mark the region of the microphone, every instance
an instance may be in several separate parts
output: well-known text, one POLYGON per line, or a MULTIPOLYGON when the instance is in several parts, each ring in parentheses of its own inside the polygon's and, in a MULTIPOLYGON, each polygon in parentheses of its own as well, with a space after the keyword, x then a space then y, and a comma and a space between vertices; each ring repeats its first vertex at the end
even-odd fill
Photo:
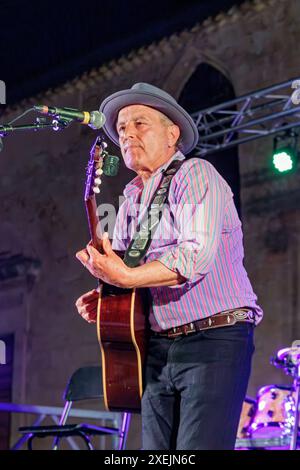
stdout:
POLYGON ((34 109, 40 113, 62 118, 72 119, 78 121, 82 124, 87 125, 93 129, 100 129, 105 123, 106 119, 104 114, 98 111, 93 111, 89 112, 85 111, 80 111, 76 109, 64 107, 65 108, 51 107, 44 105, 35 105, 34 109))

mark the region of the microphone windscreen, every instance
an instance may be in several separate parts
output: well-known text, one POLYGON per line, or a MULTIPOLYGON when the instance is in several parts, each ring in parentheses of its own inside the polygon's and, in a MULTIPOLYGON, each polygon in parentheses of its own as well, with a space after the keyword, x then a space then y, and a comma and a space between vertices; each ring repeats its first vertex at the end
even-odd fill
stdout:
POLYGON ((106 119, 104 114, 98 111, 92 111, 90 114, 90 121, 89 126, 94 129, 98 129, 102 128, 105 123, 106 119))

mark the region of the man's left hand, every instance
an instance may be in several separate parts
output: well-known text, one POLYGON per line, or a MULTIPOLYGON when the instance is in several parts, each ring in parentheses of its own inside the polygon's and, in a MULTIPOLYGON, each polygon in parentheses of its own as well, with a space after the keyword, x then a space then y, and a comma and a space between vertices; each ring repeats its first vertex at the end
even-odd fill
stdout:
POLYGON ((112 249, 107 233, 104 233, 102 239, 103 255, 97 249, 96 250, 90 241, 85 249, 78 251, 76 254, 77 259, 86 267, 93 276, 109 284, 124 288, 129 287, 129 283, 131 268, 127 267, 123 261, 112 249))

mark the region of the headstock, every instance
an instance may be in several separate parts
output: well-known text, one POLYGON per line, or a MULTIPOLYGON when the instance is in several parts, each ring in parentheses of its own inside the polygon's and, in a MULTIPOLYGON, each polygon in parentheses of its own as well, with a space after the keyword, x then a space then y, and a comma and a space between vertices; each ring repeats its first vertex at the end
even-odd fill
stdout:
POLYGON ((85 202, 90 198, 96 194, 100 193, 101 177, 103 171, 102 167, 103 167, 105 156, 106 158, 108 154, 106 150, 107 144, 101 136, 98 136, 96 139, 94 144, 91 149, 90 153, 90 157, 86 173, 85 196, 85 202))
POLYGON ((102 136, 98 136, 95 141, 95 142, 90 151, 90 157, 86 173, 86 179, 84 199, 87 213, 90 234, 93 245, 96 248, 102 253, 101 228, 101 224, 99 220, 95 195, 100 193, 101 175, 104 174, 107 176, 114 176, 118 173, 119 157, 108 155, 108 152, 106 151, 107 145, 102 136))

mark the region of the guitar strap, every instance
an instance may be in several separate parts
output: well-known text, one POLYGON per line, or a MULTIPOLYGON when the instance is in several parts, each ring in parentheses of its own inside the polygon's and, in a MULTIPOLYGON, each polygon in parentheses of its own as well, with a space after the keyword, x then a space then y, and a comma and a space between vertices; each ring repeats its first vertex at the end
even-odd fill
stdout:
POLYGON ((158 188, 154 194, 144 216, 140 222, 126 251, 123 260, 128 267, 136 267, 145 256, 148 249, 153 238, 154 233, 157 228, 162 216, 163 207, 166 201, 168 201, 168 195, 170 186, 172 179, 179 169, 185 160, 180 160, 174 159, 168 168, 163 171, 162 179, 158 188))

